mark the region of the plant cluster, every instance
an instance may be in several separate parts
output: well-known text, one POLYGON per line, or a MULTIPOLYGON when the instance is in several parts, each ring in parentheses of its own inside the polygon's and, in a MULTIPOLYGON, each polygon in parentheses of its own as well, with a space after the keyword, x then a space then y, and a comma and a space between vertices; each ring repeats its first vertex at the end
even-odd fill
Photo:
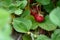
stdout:
POLYGON ((14 30, 19 33, 22 33, 22 40, 60 40, 60 0, 0 0, 0 40, 16 40, 14 39, 13 39, 11 35, 13 31, 14 30))

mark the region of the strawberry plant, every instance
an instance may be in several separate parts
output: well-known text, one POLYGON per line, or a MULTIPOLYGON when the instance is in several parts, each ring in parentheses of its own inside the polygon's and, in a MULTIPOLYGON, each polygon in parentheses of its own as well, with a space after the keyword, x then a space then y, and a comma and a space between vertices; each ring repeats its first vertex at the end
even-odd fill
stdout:
POLYGON ((59 32, 60 28, 60 0, 0 0, 0 40, 60 40, 60 30, 59 32))

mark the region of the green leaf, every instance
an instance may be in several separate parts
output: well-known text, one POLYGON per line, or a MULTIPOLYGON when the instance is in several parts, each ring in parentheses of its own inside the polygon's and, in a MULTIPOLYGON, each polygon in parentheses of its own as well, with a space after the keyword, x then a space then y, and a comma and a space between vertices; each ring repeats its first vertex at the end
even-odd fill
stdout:
POLYGON ((12 40, 12 38, 10 36, 12 32, 12 29, 10 25, 6 24, 2 29, 1 31, 0 29, 0 40, 12 40))
POLYGON ((0 30, 4 27, 6 23, 10 22, 10 12, 7 11, 1 8, 0 9, 0 30))
POLYGON ((12 2, 12 0, 5 0, 3 1, 7 4, 5 5, 10 5, 12 2))
POLYGON ((51 35, 52 40, 60 40, 60 29, 56 29, 52 35, 52 37, 51 35))
POLYGON ((47 5, 50 4, 50 0, 36 0, 37 2, 43 5, 47 5))
POLYGON ((51 21, 58 26, 60 26, 60 7, 55 8, 53 11, 52 10, 49 16, 51 21))
POLYGON ((27 17, 25 16, 30 15, 30 10, 25 10, 21 16, 22 17, 27 17))
POLYGON ((45 5, 43 6, 44 8, 47 12, 51 12, 54 8, 54 6, 52 2, 48 5, 45 5))
POLYGON ((8 8, 8 9, 10 13, 14 13, 16 9, 17 10, 16 6, 14 5, 16 4, 11 3, 8 8))
MULTIPOLYGON (((21 1, 17 0, 13 1, 15 0, 3 0, 5 1, 1 0, 0 3, 0 7, 5 9, 8 10, 10 11, 8 12, 14 13, 16 10, 22 8, 20 9, 24 9, 27 4, 27 0, 21 0, 23 1, 19 0, 21 1)), ((20 13, 19 12, 19 14, 20 14, 20 13)))
POLYGON ((0 8, 0 19, 8 19, 10 17, 10 13, 4 9, 0 8))
POLYGON ((18 15, 22 14, 23 10, 19 9, 17 10, 15 10, 15 14, 18 15))
POLYGON ((33 17, 31 20, 33 25, 32 25, 31 29, 34 30, 38 28, 38 21, 37 23, 33 17))
POLYGON ((12 36, 5 35, 4 32, 0 32, 0 40, 14 40, 10 37, 12 36))
POLYGON ((20 9, 24 9, 27 4, 27 1, 26 0, 24 1, 20 1, 21 5, 19 7, 20 9))
POLYGON ((12 3, 12 0, 3 0, 5 1, 1 0, 0 2, 0 6, 7 7, 12 3))
POLYGON ((51 39, 46 36, 41 34, 41 35, 38 36, 36 40, 49 40, 51 39))
POLYGON ((0 31, 4 33, 6 35, 11 35, 12 31, 12 27, 8 24, 5 24, 4 26, 0 31))
POLYGON ((29 31, 32 25, 32 22, 29 20, 21 18, 17 18, 13 20, 13 25, 15 30, 19 32, 25 33, 29 31))
POLYGON ((31 30, 32 28, 34 30, 38 28, 38 23, 33 23, 31 30))
POLYGON ((30 36, 25 34, 25 35, 22 36, 22 39, 25 40, 31 40, 31 37, 30 36))
POLYGON ((30 20, 32 21, 32 25, 31 29, 34 30, 38 27, 38 24, 35 20, 33 16, 29 15, 28 14, 25 18, 25 19, 30 20))
POLYGON ((10 36, 12 31, 11 26, 10 28, 10 24, 7 23, 9 23, 11 19, 10 18, 10 12, 9 12, 4 9, 0 8, 0 40, 12 40, 10 36))
POLYGON ((41 23, 39 23, 39 27, 40 27, 45 30, 50 31, 54 30, 58 27, 52 23, 49 18, 49 16, 46 16, 45 19, 45 21, 41 23))
POLYGON ((17 0, 15 4, 18 8, 22 3, 22 2, 18 0, 18 2, 17 0))

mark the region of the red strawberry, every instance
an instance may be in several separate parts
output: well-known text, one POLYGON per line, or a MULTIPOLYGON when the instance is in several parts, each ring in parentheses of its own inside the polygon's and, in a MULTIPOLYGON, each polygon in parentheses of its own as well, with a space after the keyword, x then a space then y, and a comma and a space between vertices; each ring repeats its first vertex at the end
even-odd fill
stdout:
POLYGON ((43 22, 44 21, 44 17, 37 14, 34 16, 34 17, 37 22, 43 22))
POLYGON ((37 11, 32 9, 30 9, 31 14, 33 17, 36 13, 37 15, 37 11))

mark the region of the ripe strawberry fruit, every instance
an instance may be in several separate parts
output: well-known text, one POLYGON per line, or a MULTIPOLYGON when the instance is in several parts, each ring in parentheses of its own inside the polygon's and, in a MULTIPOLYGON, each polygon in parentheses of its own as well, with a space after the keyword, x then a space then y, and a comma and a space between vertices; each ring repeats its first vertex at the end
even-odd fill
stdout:
POLYGON ((43 22, 44 21, 44 17, 37 14, 34 16, 34 17, 37 22, 43 22))

